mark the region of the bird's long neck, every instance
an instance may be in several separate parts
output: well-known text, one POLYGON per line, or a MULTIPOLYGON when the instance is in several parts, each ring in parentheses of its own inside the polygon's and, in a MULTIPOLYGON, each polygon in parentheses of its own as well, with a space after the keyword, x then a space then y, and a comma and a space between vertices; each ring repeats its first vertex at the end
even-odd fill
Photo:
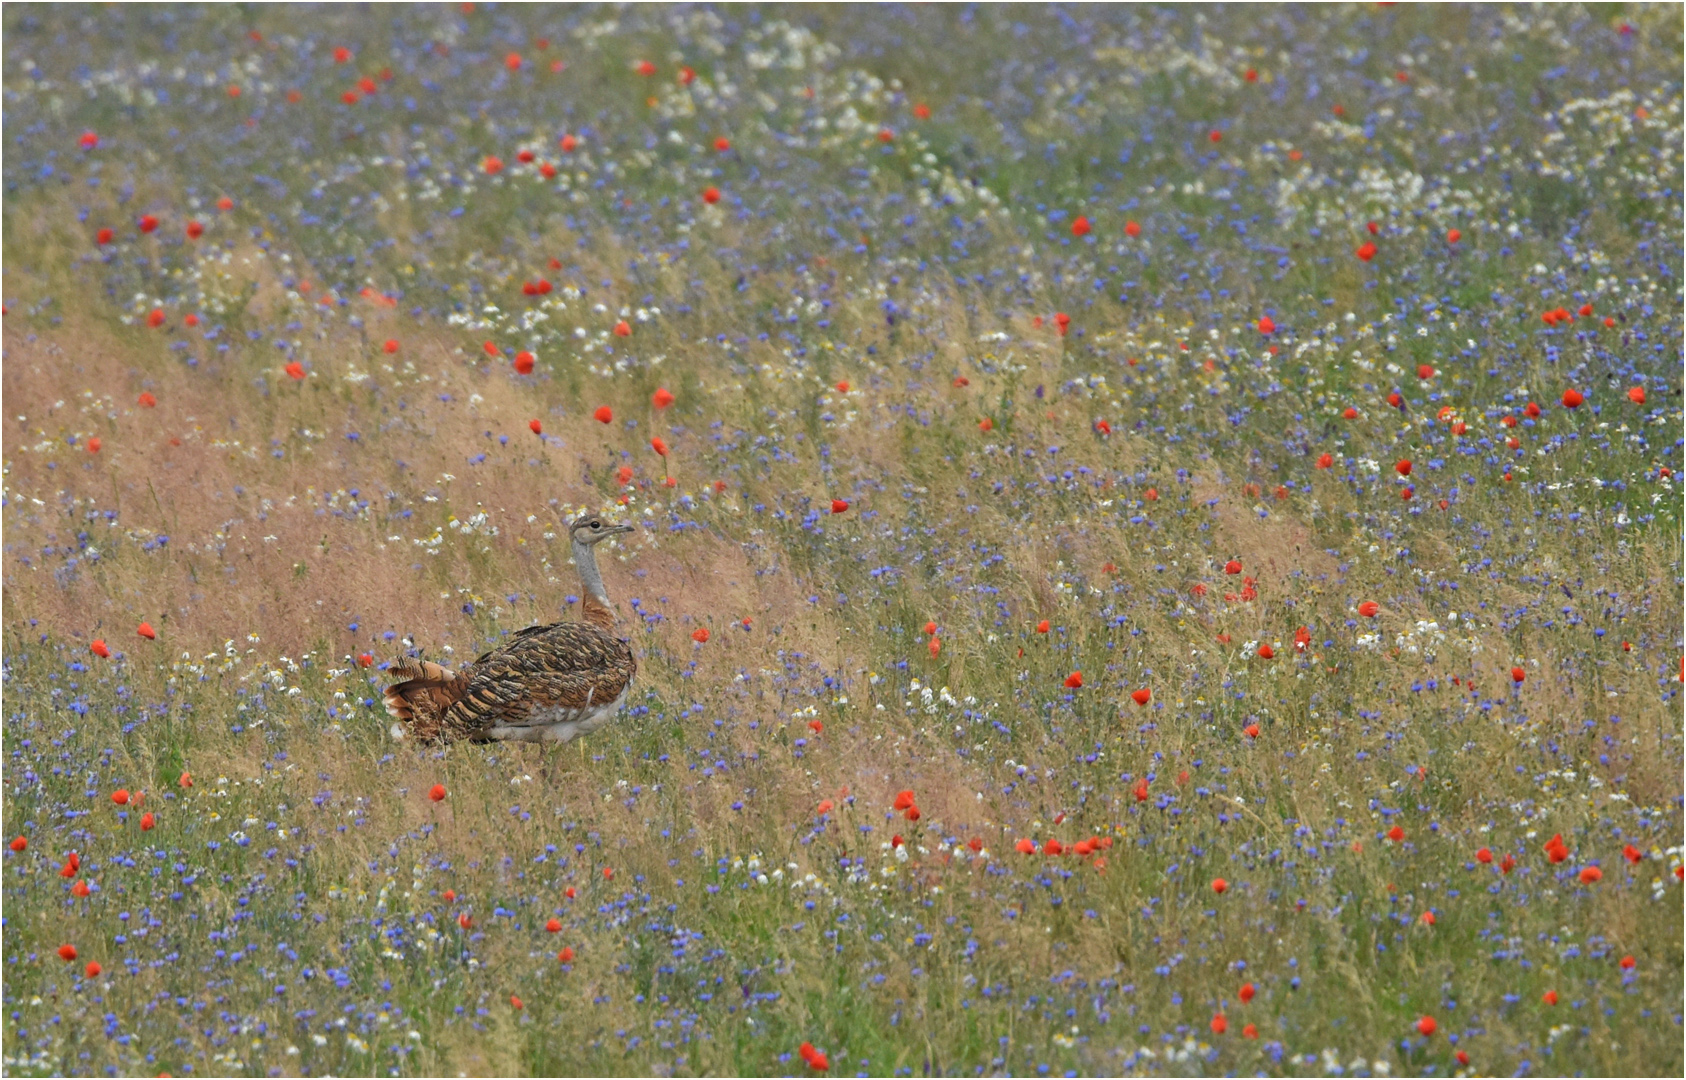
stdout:
POLYGON ((572 545, 572 552, 583 588, 582 611, 583 620, 606 630, 612 630, 616 624, 616 616, 606 593, 596 561, 593 546, 575 541, 572 545))

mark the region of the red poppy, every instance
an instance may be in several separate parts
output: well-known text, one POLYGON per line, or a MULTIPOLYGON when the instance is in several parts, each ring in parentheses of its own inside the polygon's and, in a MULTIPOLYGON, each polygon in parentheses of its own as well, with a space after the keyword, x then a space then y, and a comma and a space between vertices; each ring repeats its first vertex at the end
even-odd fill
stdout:
POLYGON ((459 927, 465 930, 471 929, 473 925, 473 919, 468 913, 464 912, 459 914, 457 920, 459 927))
POLYGON ((1103 419, 1095 421, 1094 428, 1099 434, 1107 435, 1111 435, 1111 428, 1108 421, 1103 419))
POLYGON ((1646 392, 1643 386, 1632 386, 1627 392, 1627 397, 1636 404, 1640 405, 1644 405, 1646 401, 1646 392))
POLYGON ((1243 1004, 1249 1003, 1255 995, 1256 991, 1254 985, 1250 983, 1245 983, 1240 989, 1238 995, 1243 1004))
POLYGON ((612 878, 614 870, 609 867, 604 867, 602 870, 602 875, 606 881, 612 878))
POLYGON ((535 356, 530 352, 524 350, 517 353, 513 361, 513 366, 518 373, 524 375, 529 374, 533 371, 535 363, 535 356))
POLYGON ((97 656, 103 659, 111 657, 111 653, 103 639, 94 639, 90 645, 90 650, 97 656))
POLYGON ((1256 326, 1259 333, 1266 335, 1274 333, 1276 326, 1272 318, 1268 316, 1261 316, 1257 321, 1256 326))
POLYGON ((1250 738, 1256 738, 1260 732, 1259 726, 1255 723, 1246 725, 1243 729, 1243 733, 1250 738))
POLYGON ((1511 668, 1511 676, 1514 683, 1520 684, 1526 679, 1526 672, 1521 666, 1511 668))
POLYGON ((542 176, 547 179, 553 179, 556 175, 557 171, 554 165, 548 162, 545 162, 540 164, 540 171, 542 176))
POLYGON ((893 131, 888 128, 883 128, 878 133, 878 140, 884 143, 889 143, 893 141, 894 135, 893 131))
POLYGON ((497 156, 487 156, 483 162, 483 169, 489 175, 495 175, 504 169, 503 162, 497 156))
POLYGON ((1213 880, 1211 884, 1211 888, 1215 893, 1220 894, 1224 893, 1228 887, 1228 883, 1220 877, 1213 880))
POLYGON ((694 70, 688 66, 682 66, 679 72, 678 79, 681 85, 689 86, 694 81, 696 74, 694 70))
POLYGON ((1210 130, 1208 138, 1213 143, 1217 143, 1221 141, 1222 137, 1222 132, 1215 129, 1211 131, 1210 130))
POLYGON ((429 799, 434 802, 439 802, 445 800, 447 793, 445 787, 441 784, 435 784, 430 789, 428 795, 429 799))
POLYGON ((1015 845, 1015 850, 1022 854, 1034 854, 1036 850, 1036 846, 1033 841, 1026 839, 1019 839, 1015 845))
POLYGON ((1152 695, 1151 689, 1143 687, 1133 692, 1131 696, 1138 706, 1144 706, 1148 704, 1152 695))
POLYGON ((1416 1023, 1416 1027, 1420 1034, 1425 1037, 1433 1036, 1437 1029, 1437 1023, 1433 1017, 1424 1014, 1416 1023))
POLYGON ((516 1010, 520 1010, 524 1008, 524 1003, 520 997, 512 994, 509 999, 512 1007, 516 1010))
POLYGON ((140 232, 149 234, 157 229, 159 223, 158 219, 153 215, 148 214, 140 216, 139 223, 140 232))
POLYGON ((1470 1060, 1469 1056, 1465 1050, 1461 1049, 1456 1051, 1455 1057, 1461 1066, 1467 1066, 1470 1060))
POLYGON ((165 320, 165 314, 162 309, 154 308, 148 315, 146 320, 149 327, 156 328, 161 327, 165 320))
POLYGON ((91 890, 89 884, 84 880, 80 880, 75 883, 70 890, 73 896, 80 898, 85 898, 90 894, 91 890))
POLYGON ((1258 652, 1258 656, 1263 659, 1268 660, 1274 658, 1274 649, 1268 644, 1264 644, 1259 647, 1258 652))
POLYGON ((1579 880, 1584 884, 1591 884, 1599 882, 1602 878, 1602 872, 1600 868, 1596 866, 1586 866, 1579 873, 1579 880))
POLYGON ((305 377, 305 372, 302 364, 298 361, 290 361, 284 368, 284 372, 291 378, 296 381, 302 381, 305 377))
POLYGON ((1074 671, 1064 679, 1064 687, 1074 689, 1081 688, 1083 684, 1083 679, 1081 671, 1074 671))
POLYGON ((709 640, 710 634, 708 629, 699 627, 692 632, 691 636, 693 640, 699 643, 705 643, 709 640))
POLYGON ((91 437, 87 444, 87 451, 90 453, 98 453, 102 445, 101 440, 97 437, 91 437))
POLYGON ((64 962, 73 962, 78 956, 75 946, 67 943, 58 947, 57 954, 64 962))
POLYGON ((650 60, 640 60, 635 67, 636 72, 642 76, 648 77, 656 72, 656 67, 650 60))
POLYGON ((1050 629, 1050 622, 1047 620, 1041 620, 1035 628, 1037 633, 1044 634, 1049 633, 1050 629))
POLYGON ((1366 241, 1355 250, 1355 255, 1361 260, 1367 262, 1372 260, 1377 253, 1378 249, 1376 245, 1370 241, 1366 241))
POLYGON ((1091 230, 1091 226, 1089 220, 1083 216, 1079 216, 1074 221, 1071 227, 1071 231, 1074 236, 1081 237, 1088 234, 1091 230))
POLYGON ((1555 1006, 1558 1002, 1558 993, 1554 990, 1549 990, 1542 995, 1543 1003, 1550 1006, 1555 1006))
POLYGON ((717 203, 720 198, 720 192, 718 188, 713 186, 708 186, 702 193, 702 198, 704 202, 711 205, 717 203))
POLYGON ((1624 970, 1632 970, 1636 965, 1636 960, 1631 954, 1629 955, 1624 955, 1619 962, 1619 966, 1624 970))
POLYGON ((1458 229, 1452 228, 1446 234, 1446 240, 1448 244, 1457 244, 1461 239, 1461 233, 1458 229))
POLYGON ((664 410, 675 402, 675 396, 665 388, 658 387, 651 397, 651 404, 658 410, 664 410))
POLYGON ((1141 232, 1141 227, 1138 222, 1131 220, 1126 222, 1125 231, 1126 235, 1132 238, 1138 237, 1141 232))
POLYGON ((149 640, 155 640, 157 636, 156 632, 148 622, 142 621, 137 628, 138 635, 149 640))
POLYGON ((724 136, 719 136, 714 142, 714 149, 718 152, 725 152, 731 149, 731 144, 729 139, 724 136))
POLYGON ((1630 864, 1636 864, 1642 861, 1644 857, 1643 853, 1633 845, 1629 844, 1624 847, 1623 852, 1624 857, 1630 864))
POLYGON ((190 788, 194 786, 192 777, 190 773, 184 771, 178 779, 178 786, 184 789, 190 788))
POLYGON ((1417 367, 1417 374, 1420 380, 1427 380, 1433 378, 1437 373, 1432 365, 1424 364, 1417 367))
POLYGON ((1565 391, 1562 397, 1562 402, 1564 407, 1572 409, 1577 408, 1584 403, 1584 396, 1579 390, 1571 388, 1565 391))
POLYGON ((651 441, 652 449, 660 456, 664 458, 668 455, 668 447, 664 440, 659 437, 654 437, 651 441))
POLYGON ((569 886, 564 891, 564 895, 570 900, 574 899, 576 894, 573 886, 569 886))
POLYGON ((839 499, 834 499, 831 503, 831 514, 841 514, 847 511, 850 505, 848 501, 839 499))
POLYGON ((13 839, 8 846, 15 853, 20 853, 27 849, 28 843, 27 839, 21 835, 13 839))
POLYGON ((196 220, 192 220, 187 223, 185 230, 186 234, 189 239, 198 239, 204 233, 204 226, 196 220))
POLYGON ((139 822, 141 830, 146 831, 151 830, 155 825, 155 819, 153 813, 147 812, 142 815, 139 822))
POLYGON ((577 141, 574 135, 566 134, 559 139, 559 146, 563 152, 571 152, 577 147, 577 141))
POLYGON ((101 246, 111 243, 113 236, 113 231, 109 228, 100 228, 96 234, 96 242, 101 246))
POLYGON ((557 953, 557 958, 560 963, 567 964, 572 962, 574 958, 574 950, 570 947, 565 946, 557 953))
POLYGON ((613 332, 616 336, 623 337, 627 337, 631 335, 632 331, 630 325, 624 320, 619 320, 613 328, 613 332))
POLYGON ((985 417, 978 422, 979 431, 987 432, 991 431, 994 425, 991 418, 985 417))
POLYGON ((357 659, 357 663, 361 667, 367 668, 373 665, 374 659, 371 653, 364 652, 360 654, 357 659))
POLYGON ((531 431, 536 435, 542 435, 542 424, 540 420, 535 418, 529 421, 528 425, 531 431))
POLYGON ((1388 839, 1396 843, 1402 842, 1406 836, 1401 826, 1395 825, 1386 834, 1388 839))
POLYGON ((630 466, 624 465, 617 470, 617 482, 622 485, 626 485, 631 481, 633 474, 633 470, 630 466))
POLYGON ((74 877, 79 870, 80 864, 79 856, 77 852, 72 851, 67 857, 66 861, 59 872, 61 877, 70 878, 74 877))

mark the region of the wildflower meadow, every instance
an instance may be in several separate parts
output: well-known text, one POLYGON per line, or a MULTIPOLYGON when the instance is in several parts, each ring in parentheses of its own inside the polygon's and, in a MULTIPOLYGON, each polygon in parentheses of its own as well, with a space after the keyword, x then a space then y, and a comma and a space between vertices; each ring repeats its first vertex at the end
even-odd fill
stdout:
POLYGON ((3 20, 3 953, 4 1075, 1680 1075, 1682 1071, 1682 15, 1675 5, 1024 6, 6 5, 3 20), (380 698, 400 657, 460 666, 526 626, 580 616, 566 525, 586 511, 638 527, 600 546, 602 574, 639 669, 619 720, 566 746, 399 741, 380 698))

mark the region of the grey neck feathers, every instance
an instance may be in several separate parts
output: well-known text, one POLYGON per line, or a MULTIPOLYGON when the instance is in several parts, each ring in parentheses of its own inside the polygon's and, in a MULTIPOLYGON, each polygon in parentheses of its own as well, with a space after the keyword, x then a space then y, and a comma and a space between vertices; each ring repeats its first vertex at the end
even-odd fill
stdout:
POLYGON ((600 573, 595 558, 593 546, 576 541, 572 541, 572 552, 578 573, 586 593, 596 599, 606 607, 611 606, 605 591, 600 573))

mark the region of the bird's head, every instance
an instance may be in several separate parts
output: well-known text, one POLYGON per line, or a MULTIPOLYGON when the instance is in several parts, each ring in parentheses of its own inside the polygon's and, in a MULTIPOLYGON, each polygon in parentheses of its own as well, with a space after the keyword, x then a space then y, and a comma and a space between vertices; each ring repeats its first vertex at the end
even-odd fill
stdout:
POLYGON ((587 514, 574 521, 569 527, 570 539, 575 543, 590 546, 616 535, 634 532, 637 528, 631 524, 618 524, 606 521, 600 514, 587 514))

